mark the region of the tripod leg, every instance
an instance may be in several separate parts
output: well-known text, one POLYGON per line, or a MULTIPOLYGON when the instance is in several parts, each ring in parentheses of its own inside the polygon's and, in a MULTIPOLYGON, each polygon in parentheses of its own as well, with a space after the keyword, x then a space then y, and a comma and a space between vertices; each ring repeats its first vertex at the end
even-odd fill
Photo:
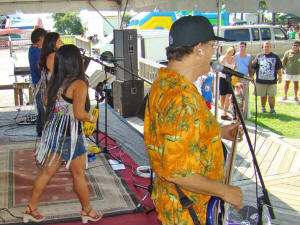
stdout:
POLYGON ((145 186, 137 184, 134 184, 135 187, 138 187, 149 191, 149 188, 145 186))
POLYGON ((150 197, 150 192, 146 192, 148 193, 142 198, 137 206, 137 208, 140 208, 145 200, 146 200, 149 195, 150 197))
MULTIPOLYGON (((141 207, 143 203, 147 198, 148 196, 150 197, 152 193, 153 187, 153 171, 150 167, 150 182, 149 186, 145 186, 138 184, 134 184, 135 187, 138 187, 144 189, 148 191, 147 193, 141 200, 137 206, 137 209, 141 207)), ((155 207, 151 208, 150 210, 146 211, 146 214, 148 214, 155 210, 155 207)))

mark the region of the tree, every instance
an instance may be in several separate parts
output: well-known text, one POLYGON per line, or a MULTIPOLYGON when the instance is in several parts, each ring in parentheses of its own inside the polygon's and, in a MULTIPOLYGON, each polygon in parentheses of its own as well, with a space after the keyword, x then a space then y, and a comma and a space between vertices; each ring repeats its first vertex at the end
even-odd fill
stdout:
POLYGON ((54 20, 54 27, 55 27, 57 32, 63 34, 71 34, 80 35, 84 33, 84 29, 81 22, 80 18, 78 17, 78 13, 56 13, 52 15, 52 16, 54 20))
POLYGON ((128 26, 130 22, 131 16, 129 13, 127 13, 123 16, 122 21, 125 25, 124 27, 127 27, 128 26))
POLYGON ((261 0, 259 3, 259 8, 258 12, 259 10, 258 19, 258 23, 260 23, 264 22, 265 18, 264 20, 264 14, 267 10, 267 5, 265 1, 266 0, 261 0))

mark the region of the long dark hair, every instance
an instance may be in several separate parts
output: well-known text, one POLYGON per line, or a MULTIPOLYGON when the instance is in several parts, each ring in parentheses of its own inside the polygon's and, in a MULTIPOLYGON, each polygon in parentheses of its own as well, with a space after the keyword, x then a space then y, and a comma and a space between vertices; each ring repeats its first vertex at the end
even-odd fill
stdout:
POLYGON ((47 73, 49 70, 49 68, 47 68, 47 63, 46 65, 47 59, 47 58, 49 55, 57 50, 56 47, 56 43, 60 36, 58 33, 54 32, 49 32, 45 37, 43 43, 41 51, 40 56, 39 66, 40 70, 46 70, 47 73))
MULTIPOLYGON (((64 93, 74 80, 83 80, 88 86, 88 82, 84 73, 83 66, 83 62, 81 54, 79 49, 74 45, 64 45, 56 52, 54 62, 53 73, 50 79, 49 84, 47 88, 47 101, 45 121, 47 121, 51 116, 53 112, 55 105, 57 97, 58 92, 64 83, 65 88, 64 93)), ((88 112, 90 108, 90 103, 89 96, 87 93, 85 105, 85 110, 88 112)))

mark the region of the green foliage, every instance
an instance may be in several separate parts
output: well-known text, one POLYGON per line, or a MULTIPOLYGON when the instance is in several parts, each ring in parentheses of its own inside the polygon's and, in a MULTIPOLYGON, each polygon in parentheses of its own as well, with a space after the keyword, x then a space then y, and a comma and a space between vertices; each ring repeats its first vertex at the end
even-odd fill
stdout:
POLYGON ((266 0, 261 0, 259 3, 259 9, 263 12, 265 12, 267 9, 267 5, 265 1, 266 0))
POLYGON ((81 22, 79 16, 78 18, 78 13, 56 13, 52 15, 52 16, 54 20, 55 21, 54 26, 55 27, 57 32, 63 34, 69 34, 80 35, 84 33, 84 29, 81 22))
MULTIPOLYGON (((277 13, 275 13, 275 20, 274 24, 287 24, 287 19, 283 19, 279 17, 281 16, 277 13)), ((273 23, 272 19, 265 18, 266 22, 267 23, 272 24, 273 23)))
POLYGON ((131 18, 131 15, 129 13, 125 13, 124 17, 123 18, 123 22, 126 28, 128 26, 131 18))

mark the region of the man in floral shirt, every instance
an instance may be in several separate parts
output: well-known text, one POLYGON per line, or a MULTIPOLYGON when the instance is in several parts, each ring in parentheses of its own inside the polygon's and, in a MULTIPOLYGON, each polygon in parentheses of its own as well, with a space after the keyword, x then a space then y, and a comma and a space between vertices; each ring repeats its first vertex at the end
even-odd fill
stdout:
POLYGON ((222 39, 214 35, 213 29, 210 23, 204 16, 187 16, 179 19, 172 25, 169 36, 169 45, 167 49, 168 67, 159 69, 159 76, 154 82, 150 91, 145 113, 144 135, 146 147, 149 157, 151 166, 158 177, 154 183, 152 197, 155 201, 159 219, 164 225, 179 224, 190 225, 194 224, 188 210, 182 207, 174 184, 178 185, 183 192, 193 203, 193 208, 201 224, 206 224, 206 214, 208 202, 211 196, 216 196, 238 208, 242 208, 242 193, 240 188, 229 185, 222 184, 224 177, 224 159, 221 140, 221 133, 217 122, 206 106, 205 101, 193 84, 199 75, 208 73, 210 69, 210 59, 214 52, 215 40, 222 39))

